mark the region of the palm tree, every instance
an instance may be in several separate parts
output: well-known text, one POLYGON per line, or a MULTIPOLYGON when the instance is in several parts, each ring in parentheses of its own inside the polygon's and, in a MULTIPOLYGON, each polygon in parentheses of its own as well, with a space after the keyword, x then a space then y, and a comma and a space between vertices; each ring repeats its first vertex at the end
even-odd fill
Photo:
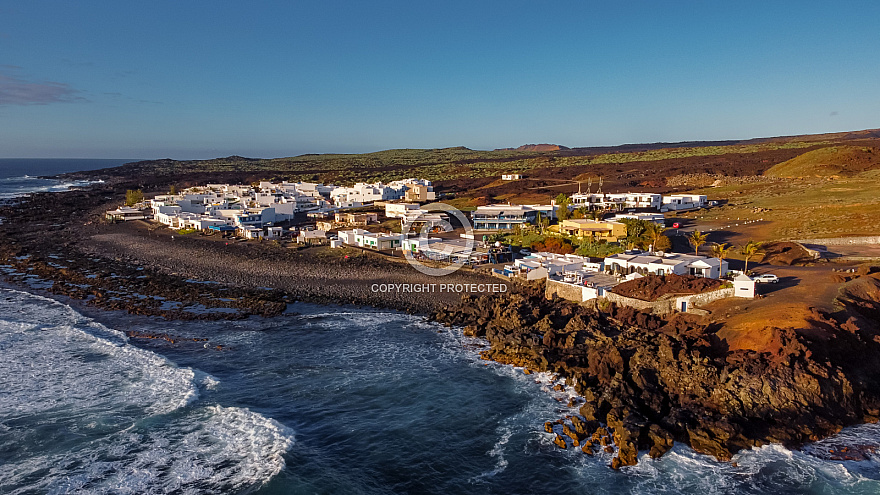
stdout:
POLYGON ((668 229, 666 227, 652 222, 646 226, 645 235, 649 239, 654 250, 660 250, 661 237, 664 236, 664 232, 668 229))
POLYGON ((726 243, 714 243, 712 247, 712 252, 713 256, 718 258, 723 261, 728 255, 733 246, 729 245, 726 243))
POLYGON ((695 255, 698 255, 698 251, 700 246, 706 243, 707 234, 703 234, 698 231, 700 230, 694 230, 687 238, 690 244, 695 247, 695 255))
POLYGON ((744 255, 745 265, 744 272, 747 272, 748 263, 751 258, 758 254, 761 250, 761 246, 762 242, 758 241, 749 240, 746 244, 742 246, 740 250, 740 254, 744 255))
POLYGON ((625 242, 627 249, 631 249, 637 246, 640 246, 644 244, 646 240, 645 234, 646 230, 646 222, 634 219, 625 219, 621 222, 627 226, 627 235, 625 239, 625 242))

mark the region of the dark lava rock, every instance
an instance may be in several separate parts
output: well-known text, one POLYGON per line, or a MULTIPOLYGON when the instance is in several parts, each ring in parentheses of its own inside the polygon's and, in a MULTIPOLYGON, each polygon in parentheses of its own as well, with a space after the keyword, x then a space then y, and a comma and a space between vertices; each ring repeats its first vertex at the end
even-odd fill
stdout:
POLYGON ((824 313, 813 311, 823 333, 774 328, 776 347, 765 352, 739 349, 731 351, 714 328, 692 315, 676 315, 667 319, 612 304, 605 311, 556 299, 547 301, 541 291, 463 298, 461 304, 434 312, 432 319, 448 325, 467 327, 473 335, 486 338, 491 347, 483 353, 483 358, 561 375, 586 400, 579 410, 583 418, 571 419, 573 428, 563 427, 566 435, 583 441, 595 429, 584 449, 592 443, 619 448, 612 467, 636 464, 639 451, 646 451, 653 457, 660 457, 672 447, 674 441, 684 442, 698 451, 725 461, 740 450, 773 442, 795 447, 833 434, 845 426, 878 420, 880 407, 880 325, 874 317, 880 301, 880 276, 867 271, 859 285, 854 284, 841 300, 855 315, 841 322, 824 313), (594 429, 600 421, 608 427, 594 429))

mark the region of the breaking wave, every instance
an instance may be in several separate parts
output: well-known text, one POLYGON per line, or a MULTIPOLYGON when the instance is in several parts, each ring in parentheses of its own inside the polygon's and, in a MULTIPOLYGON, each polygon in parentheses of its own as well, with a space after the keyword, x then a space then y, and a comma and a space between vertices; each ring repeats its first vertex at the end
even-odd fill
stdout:
POLYGON ((159 355, 130 345, 123 333, 100 324, 53 300, 13 290, 0 289, 0 379, 0 452, 5 452, 0 477, 0 493, 79 493, 223 493, 264 483, 285 468, 284 454, 293 444, 293 432, 279 423, 245 408, 226 407, 200 400, 200 393, 208 393, 218 383, 213 377, 193 369, 178 366, 159 355))

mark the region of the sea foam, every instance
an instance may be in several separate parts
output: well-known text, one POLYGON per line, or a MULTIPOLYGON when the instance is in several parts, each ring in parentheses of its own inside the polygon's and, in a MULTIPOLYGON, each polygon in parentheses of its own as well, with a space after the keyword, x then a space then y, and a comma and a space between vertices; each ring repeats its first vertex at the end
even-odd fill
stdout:
POLYGON ((206 393, 220 385, 217 379, 197 370, 178 366, 155 353, 132 346, 123 333, 100 324, 51 299, 13 290, 0 289, 0 384, 0 451, 8 453, 0 470, 0 493, 170 493, 224 493, 262 484, 285 468, 284 454, 294 442, 293 432, 279 423, 245 408, 200 403, 200 389, 206 393))

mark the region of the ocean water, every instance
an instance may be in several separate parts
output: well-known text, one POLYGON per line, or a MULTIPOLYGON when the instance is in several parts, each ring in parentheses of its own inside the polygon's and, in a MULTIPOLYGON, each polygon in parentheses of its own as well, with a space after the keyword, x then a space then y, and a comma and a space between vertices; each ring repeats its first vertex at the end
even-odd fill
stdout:
MULTIPOLYGON (((679 445, 659 461, 643 457, 639 465, 616 471, 609 469, 610 453, 589 457, 577 451, 556 449, 542 423, 572 412, 565 405, 571 391, 553 392, 548 374, 526 375, 519 369, 479 360, 480 342, 417 317, 388 311, 296 304, 285 317, 226 322, 172 322, 114 312, 80 312, 60 302, 17 290, 0 289, 0 493, 295 493, 505 493, 690 493, 695 494, 758 493, 880 493, 880 461, 826 461, 802 451, 771 446, 740 453, 733 464, 717 462, 679 445), (126 338, 126 330, 164 332, 177 337, 177 342, 126 338)), ((880 443, 880 427, 869 425, 849 429, 827 442, 880 443)))
POLYGON ((89 185, 89 181, 65 181, 39 178, 43 176, 50 176, 70 172, 93 170, 118 166, 135 160, 111 159, 0 159, 0 200, 12 198, 34 192, 55 192, 64 191, 71 187, 89 185))

